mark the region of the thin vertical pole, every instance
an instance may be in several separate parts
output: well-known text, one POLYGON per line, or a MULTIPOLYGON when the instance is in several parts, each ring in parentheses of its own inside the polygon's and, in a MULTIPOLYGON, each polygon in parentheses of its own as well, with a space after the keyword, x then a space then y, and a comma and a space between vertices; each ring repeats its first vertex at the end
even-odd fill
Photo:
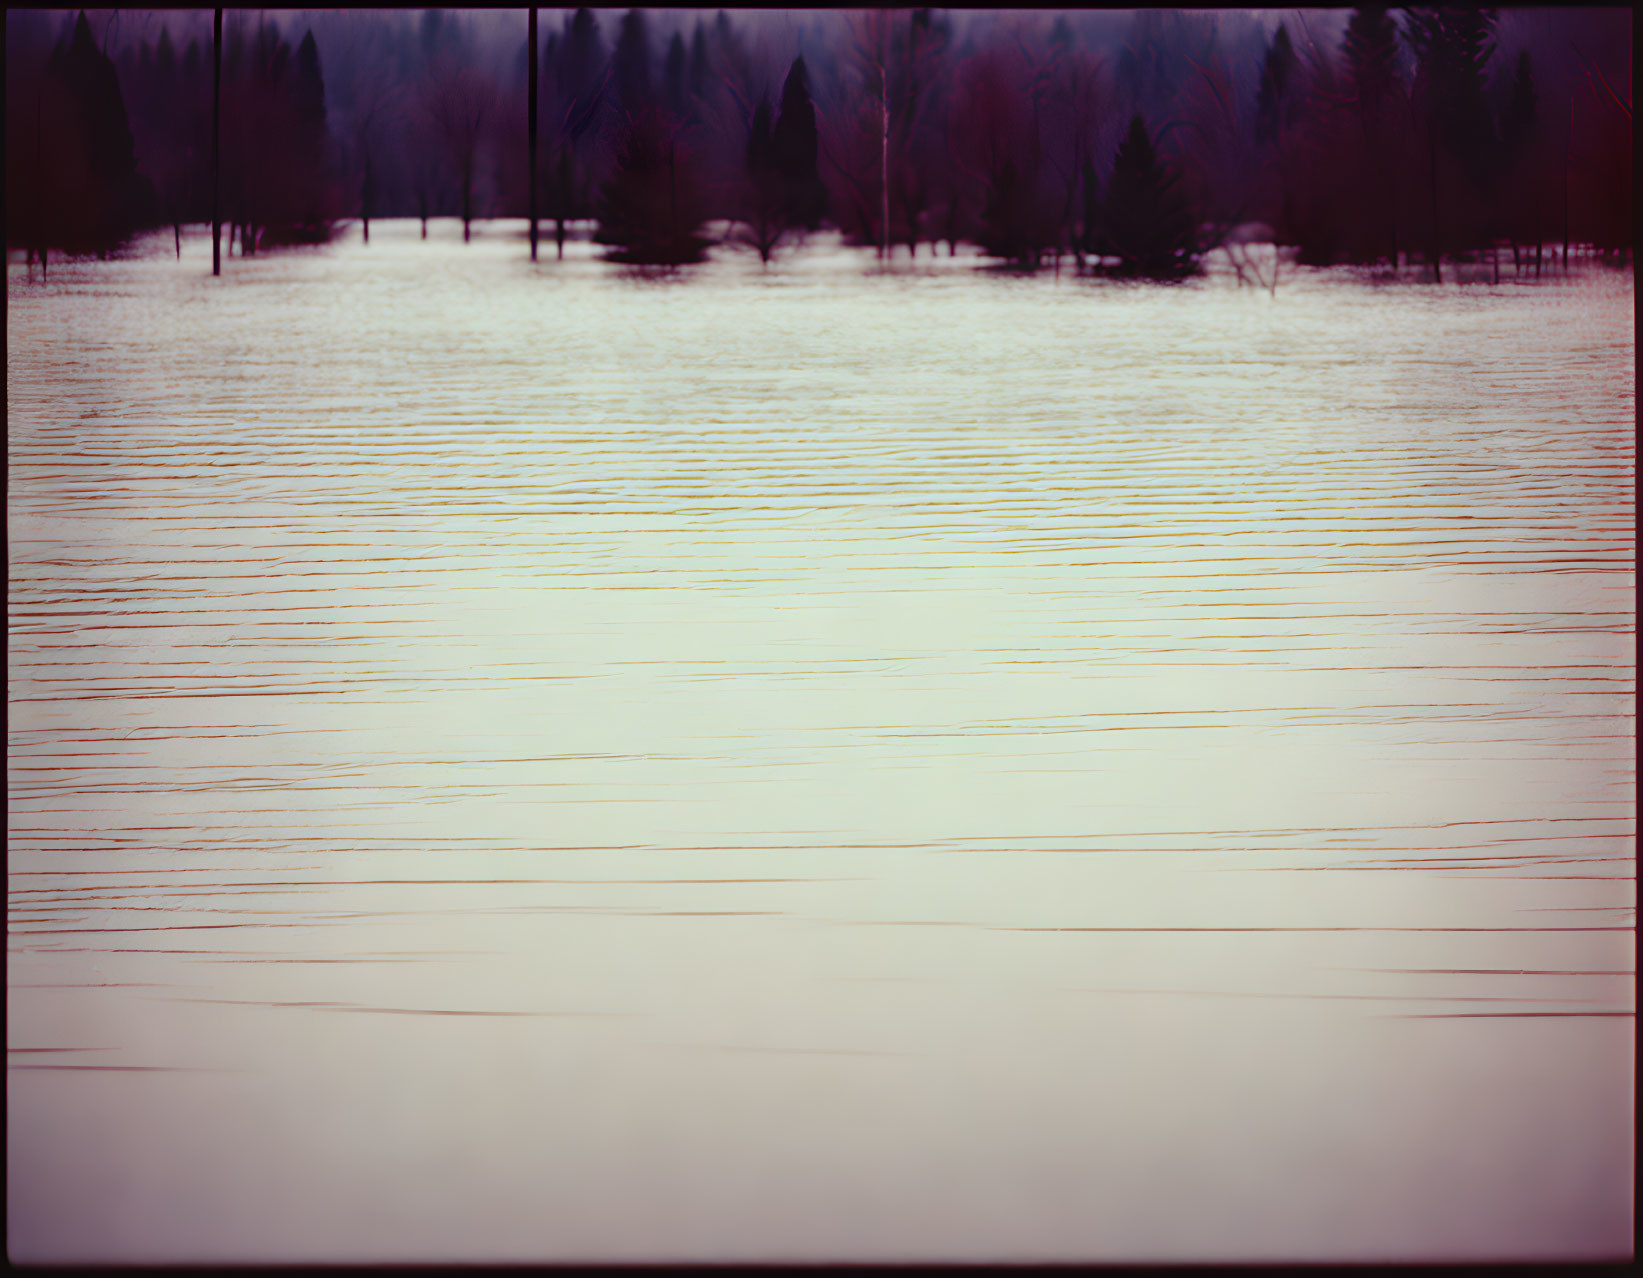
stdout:
POLYGON ((220 127, 221 65, 223 10, 218 8, 214 10, 213 29, 213 113, 212 136, 212 247, 213 276, 221 275, 220 169, 220 127))
POLYGON ((1569 251, 1569 159, 1572 146, 1573 98, 1571 94, 1569 105, 1569 118, 1563 170, 1563 236, 1562 265, 1567 270, 1569 251))
POLYGON ((43 194, 45 187, 43 160, 43 92, 37 96, 36 128, 36 153, 34 203, 34 232, 43 280, 47 277, 49 251, 47 245, 45 229, 46 221, 43 206, 43 194))
POLYGON ((881 221, 881 260, 889 263, 889 232, 888 148, 890 131, 887 72, 891 15, 886 11, 880 11, 883 22, 880 51, 882 136, 881 141, 881 221))
POLYGON ((529 10, 528 132, 529 140, 529 208, 531 261, 536 262, 538 255, 537 179, 538 89, 538 11, 534 7, 529 10))
POLYGON ((1435 135, 1429 133, 1430 178, 1432 233, 1432 256, 1435 283, 1442 285, 1441 264, 1441 236, 1438 211, 1438 170, 1436 160, 1435 135))

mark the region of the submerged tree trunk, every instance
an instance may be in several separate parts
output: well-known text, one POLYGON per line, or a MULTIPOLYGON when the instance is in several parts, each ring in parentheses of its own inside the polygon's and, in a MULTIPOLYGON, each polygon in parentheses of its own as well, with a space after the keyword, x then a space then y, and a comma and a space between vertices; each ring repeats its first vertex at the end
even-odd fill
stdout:
POLYGON ((180 220, 174 219, 173 223, 174 227, 174 237, 176 256, 180 262, 180 220))
POLYGON ((363 242, 368 245, 373 189, 373 172, 369 153, 367 150, 365 157, 361 196, 361 203, 363 242))

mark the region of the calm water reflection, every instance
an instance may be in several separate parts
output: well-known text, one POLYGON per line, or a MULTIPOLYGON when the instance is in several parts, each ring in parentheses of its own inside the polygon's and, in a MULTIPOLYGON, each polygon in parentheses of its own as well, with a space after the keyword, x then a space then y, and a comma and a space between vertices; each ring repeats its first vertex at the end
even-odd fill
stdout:
POLYGON ((1216 277, 1176 289, 1000 277, 944 258, 893 271, 824 241, 771 267, 719 261, 683 283, 620 276, 580 246, 533 269, 512 234, 378 222, 372 241, 210 267, 208 237, 114 262, 8 269, 9 697, 8 1229, 12 1259, 1196 1259, 1627 1256, 1631 1247, 1635 919, 1633 287, 1631 274, 1436 289, 1312 272, 1266 297, 1216 277))

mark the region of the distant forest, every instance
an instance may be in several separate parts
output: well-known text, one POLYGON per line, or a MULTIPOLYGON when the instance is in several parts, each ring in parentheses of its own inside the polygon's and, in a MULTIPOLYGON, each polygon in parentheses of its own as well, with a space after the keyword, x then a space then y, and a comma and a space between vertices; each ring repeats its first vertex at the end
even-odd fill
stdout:
POLYGON ((543 257, 553 258, 575 227, 588 228, 614 261, 699 262, 713 242, 734 242, 768 260, 825 225, 883 254, 953 253, 964 243, 1022 271, 1060 265, 1157 279, 1192 274, 1207 253, 1257 238, 1291 247, 1303 264, 1442 262, 1505 249, 1539 267, 1543 247, 1576 244, 1628 261, 1633 239, 1630 9, 1486 9, 988 12, 965 10, 627 11, 539 10, 534 55, 526 11, 227 11, 218 61, 210 11, 7 11, 7 244, 29 255, 108 253, 148 229, 194 224, 221 217, 226 255, 327 240, 346 224, 369 236, 371 218, 462 218, 540 218, 543 257))

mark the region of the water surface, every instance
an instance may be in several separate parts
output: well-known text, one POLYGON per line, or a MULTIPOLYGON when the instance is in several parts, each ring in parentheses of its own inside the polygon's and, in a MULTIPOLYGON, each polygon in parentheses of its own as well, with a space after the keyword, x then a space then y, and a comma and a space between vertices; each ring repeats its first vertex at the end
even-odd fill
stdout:
POLYGON ((1434 287, 1310 271, 1259 294, 1220 274, 1174 289, 995 274, 961 255, 894 267, 822 239, 766 268, 732 256, 671 280, 621 273, 579 243, 533 267, 508 223, 463 246, 455 224, 399 221, 323 249, 229 261, 213 281, 208 236, 156 237, 127 260, 8 268, 9 652, 8 1232, 13 1260, 1142 1259, 1616 1258, 1631 1254, 1635 1019, 1635 621, 1633 277, 1629 271, 1434 287))

